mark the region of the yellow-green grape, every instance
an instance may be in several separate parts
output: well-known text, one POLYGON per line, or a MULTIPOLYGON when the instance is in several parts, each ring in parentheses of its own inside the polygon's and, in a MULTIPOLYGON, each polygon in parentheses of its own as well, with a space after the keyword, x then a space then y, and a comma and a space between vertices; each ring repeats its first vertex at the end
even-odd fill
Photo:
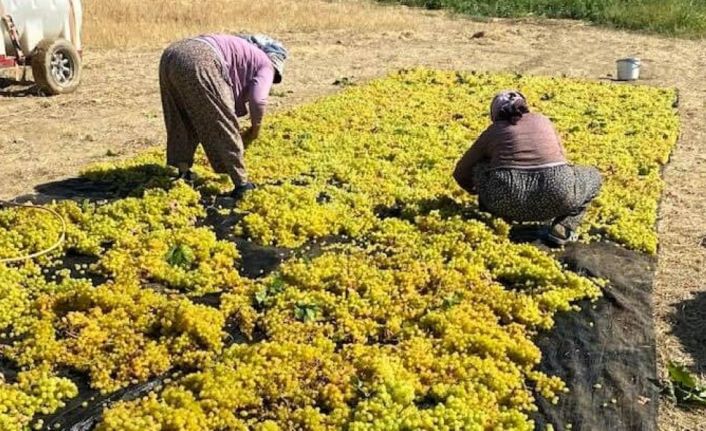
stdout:
POLYGON ((236 288, 243 284, 235 268, 235 264, 240 255, 232 243, 217 240, 215 234, 207 228, 186 227, 179 229, 161 229, 119 239, 114 247, 102 256, 98 264, 99 269, 117 279, 147 279, 162 283, 168 287, 196 294, 202 294, 236 288))
MULTIPOLYGON (((66 243, 44 259, 0 267, 0 359, 10 359, 22 369, 16 383, 0 383, 0 429, 24 431, 77 394, 75 386, 55 373, 66 368, 88 375, 91 386, 106 393, 164 375, 163 384, 144 397, 109 407, 98 427, 102 430, 385 430, 396 429, 443 430, 532 429, 537 395, 555 403, 570 389, 559 378, 538 371, 541 354, 533 339, 539 331, 551 329, 556 312, 575 310, 577 301, 597 298, 606 281, 589 279, 568 271, 550 254, 509 240, 509 224, 477 210, 477 200, 459 189, 449 174, 460 156, 488 124, 488 102, 498 88, 519 87, 535 109, 551 117, 564 141, 570 162, 597 166, 604 175, 604 190, 589 208, 581 239, 607 238, 633 249, 653 254, 658 244, 654 226, 663 183, 659 173, 676 141, 679 126, 672 89, 621 86, 558 78, 456 73, 417 69, 398 73, 295 110, 275 115, 246 155, 252 180, 261 186, 220 216, 237 220, 234 232, 253 243, 302 248, 271 274, 251 281, 236 272, 240 255, 231 242, 217 238, 214 228, 203 222, 208 195, 232 188, 227 179, 211 171, 201 151, 194 168, 201 178, 193 187, 170 178, 162 155, 153 151, 137 158, 88 168, 83 176, 101 182, 122 198, 102 203, 64 201, 50 205, 67 221, 66 243), (62 260, 70 250, 96 257, 97 263, 75 267, 80 274, 103 275, 100 284, 73 278, 62 260)), ((0 210, 0 258, 43 248, 61 232, 57 221, 39 211, 0 210)))
POLYGON ((18 319, 29 306, 29 296, 26 290, 23 282, 25 279, 21 271, 0 264, 0 332, 6 329, 18 319))
POLYGON ((67 223, 67 238, 64 248, 76 250, 83 253, 97 255, 101 254, 105 246, 126 237, 155 230, 193 226, 198 218, 206 215, 203 207, 199 204, 200 194, 182 182, 177 182, 170 190, 152 189, 145 191, 141 197, 132 197, 101 205, 86 202, 79 204, 72 201, 64 201, 55 205, 54 209, 62 215, 67 223))
MULTIPOLYGON (((62 222, 54 215, 42 209, 9 207, 8 209, 0 209, 0 260, 5 259, 19 258, 49 249, 62 237, 62 222)), ((38 260, 43 263, 47 263, 59 252, 55 251, 49 255, 41 256, 38 260)))
POLYGON ((38 317, 23 331, 21 340, 7 350, 7 355, 24 367, 34 367, 45 363, 68 366, 88 373, 92 387, 108 393, 133 383, 142 382, 167 371, 175 365, 193 368, 203 365, 222 350, 224 318, 219 310, 192 303, 186 299, 174 300, 164 295, 142 288, 137 282, 123 284, 111 283, 96 287, 88 285, 76 285, 72 290, 50 296, 40 297, 36 302, 38 317))
POLYGON ((252 338, 259 318, 258 312, 256 308, 257 304, 255 298, 264 288, 254 283, 247 281, 245 278, 239 288, 228 290, 221 296, 221 304, 220 309, 226 319, 235 324, 239 331, 248 338, 252 338))
MULTIPOLYGON (((464 204, 469 201, 453 182, 450 174, 456 161, 489 123, 488 104, 498 88, 520 88, 535 109, 547 115, 554 121, 566 147, 570 162, 597 166, 606 179, 602 193, 590 209, 583 233, 594 227, 609 238, 639 250, 655 253, 657 241, 654 229, 658 201, 663 185, 659 168, 666 163, 679 134, 679 120, 673 105, 676 98, 675 90, 642 86, 638 89, 582 80, 496 74, 468 74, 418 69, 396 74, 279 116, 267 125, 262 142, 248 150, 247 156, 253 182, 283 185, 268 187, 250 195, 241 207, 249 212, 238 228, 264 243, 298 244, 305 238, 317 237, 334 214, 340 214, 328 228, 334 232, 373 212, 402 203, 402 212, 413 213, 431 205, 464 204), (338 212, 351 200, 356 206, 347 212, 338 212), (352 106, 356 107, 354 116, 349 115, 352 106), (309 224, 316 230, 307 232, 309 224)), ((352 236, 365 231, 353 229, 352 236)))
MULTIPOLYGON (((261 324, 272 343, 251 346, 237 346, 226 351, 225 356, 201 373, 189 376, 174 385, 196 391, 202 396, 199 409, 206 412, 216 405, 214 414, 221 419, 209 426, 215 429, 230 421, 260 418, 269 413, 256 408, 274 393, 283 394, 280 384, 294 385, 299 396, 282 411, 265 402, 278 413, 277 426, 337 428, 352 418, 351 429, 384 429, 393 425, 422 429, 494 428, 532 429, 527 413, 534 410, 534 397, 525 382, 532 380, 542 395, 553 401, 564 388, 562 381, 534 371, 541 355, 531 341, 534 329, 548 325, 557 309, 568 308, 571 301, 598 293, 597 287, 588 280, 572 277, 544 253, 532 253, 494 234, 491 228, 454 218, 446 220, 435 214, 417 219, 415 223, 390 220, 372 234, 369 247, 340 246, 312 260, 295 260, 285 263, 280 272, 255 284, 252 301, 262 310, 261 324), (506 262, 501 256, 541 268, 525 291, 509 291, 493 281, 494 273, 483 258, 489 249, 499 248, 494 267, 506 262), (338 372, 346 370, 342 364, 352 364, 346 378, 326 379, 310 375, 316 381, 328 381, 328 385, 311 387, 311 397, 302 386, 309 379, 300 374, 313 369, 293 358, 307 346, 321 346, 309 353, 322 365, 329 364, 338 372), (553 291, 565 291, 551 306, 541 307, 533 300, 553 291), (239 387, 243 393, 221 394, 220 387, 239 387), (418 407, 417 403, 432 403, 434 408, 418 407), (237 414, 231 413, 236 406, 243 406, 237 414), (278 358, 286 354, 287 365, 278 358), (328 414, 321 415, 322 404, 328 414)), ((245 306, 244 297, 235 295, 227 310, 245 306)), ((166 399, 159 402, 173 408, 166 399)))
MULTIPOLYGON (((78 389, 70 380, 54 375, 47 366, 42 366, 32 370, 20 372, 17 377, 17 382, 13 384, 0 383, 0 429, 11 431, 23 431, 29 428, 32 418, 38 414, 47 415, 53 413, 59 408, 64 406, 63 401, 74 397, 78 394, 78 389)), ((34 425, 41 424, 41 420, 34 425)))
POLYGON ((354 193, 326 184, 317 184, 295 185, 290 183, 278 186, 266 186, 251 193, 239 208, 245 214, 241 223, 237 228, 237 233, 256 238, 262 243, 290 247, 297 247, 309 240, 334 235, 344 235, 358 236, 373 226, 374 218, 368 199, 361 193, 354 193))

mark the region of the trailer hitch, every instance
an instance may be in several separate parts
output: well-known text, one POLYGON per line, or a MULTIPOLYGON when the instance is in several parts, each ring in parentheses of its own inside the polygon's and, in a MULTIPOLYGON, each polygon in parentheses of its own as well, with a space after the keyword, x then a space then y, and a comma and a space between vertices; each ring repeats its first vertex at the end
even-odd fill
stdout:
POLYGON ((16 53, 16 60, 17 64, 25 66, 26 57, 22 49, 19 39, 19 34, 15 25, 14 21, 11 16, 12 15, 7 14, 2 16, 2 20, 5 24, 7 28, 12 44, 15 49, 16 53))

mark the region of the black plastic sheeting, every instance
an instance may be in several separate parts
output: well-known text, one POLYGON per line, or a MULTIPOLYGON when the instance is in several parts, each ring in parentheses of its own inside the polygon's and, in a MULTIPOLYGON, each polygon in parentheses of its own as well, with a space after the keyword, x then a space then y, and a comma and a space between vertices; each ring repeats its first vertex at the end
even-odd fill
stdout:
POLYGON ((77 377, 72 380, 79 380, 79 396, 68 401, 65 407, 55 414, 46 416, 39 416, 44 422, 44 429, 50 430, 77 431, 93 431, 100 421, 103 410, 119 400, 133 400, 144 396, 164 385, 166 379, 170 379, 168 375, 164 375, 155 378, 145 383, 131 386, 107 395, 102 395, 97 391, 90 388, 85 380, 85 377, 77 377))
MULTIPOLYGON (((602 298, 595 303, 584 301, 579 304, 581 311, 558 314, 554 329, 537 337, 537 343, 544 355, 539 369, 548 374, 561 377, 571 390, 555 405, 537 395, 538 411, 534 416, 537 430, 546 430, 550 424, 556 431, 655 431, 660 389, 656 378, 656 353, 651 296, 655 266, 655 258, 605 242, 588 244, 573 244, 557 254, 557 258, 571 270, 581 274, 610 280, 602 298)), ((66 372, 78 385, 81 393, 56 414, 42 417, 46 429, 59 429, 67 431, 92 431, 100 420, 103 409, 118 401, 137 399, 162 386, 171 373, 105 396, 89 388, 85 376, 66 372)), ((281 262, 296 255, 314 256, 320 253, 324 244, 308 244, 305 251, 259 246, 231 236, 234 219, 217 215, 218 211, 208 211, 208 216, 201 224, 211 226, 220 238, 234 241, 241 254, 240 271, 247 277, 256 278, 276 270, 281 262)), ((82 179, 69 179, 38 188, 39 194, 23 196, 17 201, 49 202, 55 199, 87 199, 95 201, 115 199, 120 193, 104 191, 107 187, 82 179)), ((537 232, 520 228, 511 234, 513 241, 532 242, 545 249, 536 239, 537 232)), ((0 370, 8 381, 12 381, 17 371, 11 363, 0 361, 0 370)), ((217 306, 220 297, 191 298, 196 302, 217 306)), ((246 342, 237 334, 230 334, 231 342, 246 342)), ((329 238, 328 243, 346 242, 340 238, 329 238)))
POLYGON ((568 247, 559 258, 573 271, 610 280, 602 298, 594 304, 587 301, 580 303, 582 311, 557 315, 555 328, 548 333, 540 336, 537 342, 543 353, 543 358, 540 368, 544 372, 562 377, 571 392, 561 397, 557 406, 538 396, 539 411, 535 416, 538 430, 544 430, 549 423, 558 431, 652 431, 657 429, 656 421, 660 392, 656 374, 656 350, 653 320, 652 291, 655 262, 653 257, 630 251, 609 243, 593 243, 588 245, 578 244, 568 247))

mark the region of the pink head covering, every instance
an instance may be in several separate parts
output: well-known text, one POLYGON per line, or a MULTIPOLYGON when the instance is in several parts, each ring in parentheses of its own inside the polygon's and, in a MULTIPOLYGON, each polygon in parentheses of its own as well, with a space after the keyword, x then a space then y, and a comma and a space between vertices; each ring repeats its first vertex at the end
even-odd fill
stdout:
POLYGON ((526 106, 526 99, 518 90, 505 90, 496 94, 491 104, 490 115, 492 121, 494 122, 498 120, 499 115, 503 110, 510 111, 510 108, 517 103, 524 103, 526 106))

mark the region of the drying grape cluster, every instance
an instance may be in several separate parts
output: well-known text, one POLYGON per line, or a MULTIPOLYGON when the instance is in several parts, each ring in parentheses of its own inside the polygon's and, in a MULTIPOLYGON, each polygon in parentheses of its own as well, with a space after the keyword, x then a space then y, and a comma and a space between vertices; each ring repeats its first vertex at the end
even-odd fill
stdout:
MULTIPOLYGON (((121 197, 104 203, 65 201, 50 205, 67 220, 67 241, 60 249, 36 261, 0 267, 0 364, 12 364, 16 375, 0 380, 0 428, 15 431, 43 427, 36 415, 53 413, 78 393, 77 385, 60 372, 67 369, 87 375, 92 387, 106 393, 180 371, 143 398, 114 404, 103 413, 100 431, 217 430, 533 430, 531 416, 539 396, 555 401, 568 387, 559 379, 537 370, 542 354, 532 340, 539 331, 551 329, 556 312, 574 310, 577 300, 598 298, 602 281, 585 278, 566 270, 547 252, 508 240, 510 225, 478 211, 475 200, 457 188, 450 175, 456 160, 488 123, 487 103, 498 88, 516 87, 556 123, 573 162, 599 166, 607 185, 589 212, 582 239, 600 236, 652 254, 657 246, 654 224, 662 182, 659 175, 679 132, 673 90, 609 85, 564 79, 443 72, 422 69, 401 72, 272 118, 263 139, 247 151, 251 178, 260 185, 224 217, 238 221, 231 233, 258 243, 301 249, 271 274, 252 280, 239 274, 240 253, 204 222, 209 195, 229 189, 228 180, 211 172, 200 154, 195 185, 171 180, 161 157, 153 152, 125 162, 90 167, 84 175, 121 197), (75 253, 89 258, 88 262, 65 267, 75 253), (305 253, 314 244, 320 253, 305 253)), ((30 210, 0 210, 0 258, 36 251, 53 243, 62 226, 48 214, 30 210)))

